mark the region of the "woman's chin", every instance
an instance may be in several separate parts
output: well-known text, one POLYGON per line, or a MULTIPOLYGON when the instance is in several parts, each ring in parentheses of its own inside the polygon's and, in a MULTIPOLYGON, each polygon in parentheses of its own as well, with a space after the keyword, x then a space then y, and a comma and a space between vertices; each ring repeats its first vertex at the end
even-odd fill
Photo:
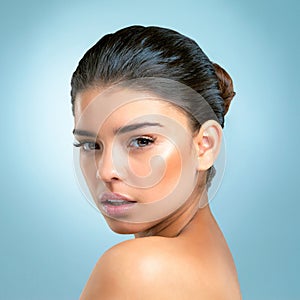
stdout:
POLYGON ((133 234, 145 231, 155 225, 156 222, 148 223, 150 222, 144 223, 134 223, 126 222, 118 220, 105 217, 105 219, 108 225, 113 232, 120 234, 133 234))

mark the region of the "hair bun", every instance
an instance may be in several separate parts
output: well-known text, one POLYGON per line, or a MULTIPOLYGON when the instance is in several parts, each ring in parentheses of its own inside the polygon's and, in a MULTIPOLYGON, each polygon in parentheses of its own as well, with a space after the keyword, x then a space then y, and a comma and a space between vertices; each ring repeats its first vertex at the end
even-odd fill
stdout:
POLYGON ((229 108, 231 102, 236 93, 234 91, 233 82, 229 74, 220 66, 216 63, 213 63, 216 75, 217 75, 220 94, 224 101, 224 115, 226 114, 229 108))

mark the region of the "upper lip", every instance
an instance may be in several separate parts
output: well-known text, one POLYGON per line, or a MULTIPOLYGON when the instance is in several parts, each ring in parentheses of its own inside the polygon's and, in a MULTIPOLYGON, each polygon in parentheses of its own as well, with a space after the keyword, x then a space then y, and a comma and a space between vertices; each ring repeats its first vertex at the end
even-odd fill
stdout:
POLYGON ((100 200, 102 202, 104 202, 110 199, 113 200, 122 200, 130 202, 137 202, 133 200, 128 198, 125 196, 118 193, 117 193, 106 192, 101 195, 100 200))

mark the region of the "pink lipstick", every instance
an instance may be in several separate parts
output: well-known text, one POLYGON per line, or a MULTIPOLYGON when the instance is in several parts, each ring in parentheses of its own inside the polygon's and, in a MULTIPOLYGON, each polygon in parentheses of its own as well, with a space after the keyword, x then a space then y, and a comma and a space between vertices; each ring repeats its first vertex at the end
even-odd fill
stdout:
POLYGON ((116 193, 112 193, 106 192, 101 195, 100 200, 100 204, 102 209, 110 216, 111 216, 115 217, 124 215, 131 208, 136 204, 136 201, 134 201, 120 194, 116 193))

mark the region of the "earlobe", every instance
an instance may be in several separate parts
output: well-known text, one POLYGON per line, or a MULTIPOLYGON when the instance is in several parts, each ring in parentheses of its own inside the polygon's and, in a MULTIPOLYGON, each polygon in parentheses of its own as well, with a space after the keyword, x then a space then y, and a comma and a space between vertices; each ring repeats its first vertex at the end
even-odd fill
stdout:
POLYGON ((197 155, 197 171, 203 171, 208 170, 214 163, 218 155, 220 149, 222 137, 222 129, 219 123, 213 120, 208 120, 201 126, 199 132, 194 138, 194 143, 196 147, 197 155))

